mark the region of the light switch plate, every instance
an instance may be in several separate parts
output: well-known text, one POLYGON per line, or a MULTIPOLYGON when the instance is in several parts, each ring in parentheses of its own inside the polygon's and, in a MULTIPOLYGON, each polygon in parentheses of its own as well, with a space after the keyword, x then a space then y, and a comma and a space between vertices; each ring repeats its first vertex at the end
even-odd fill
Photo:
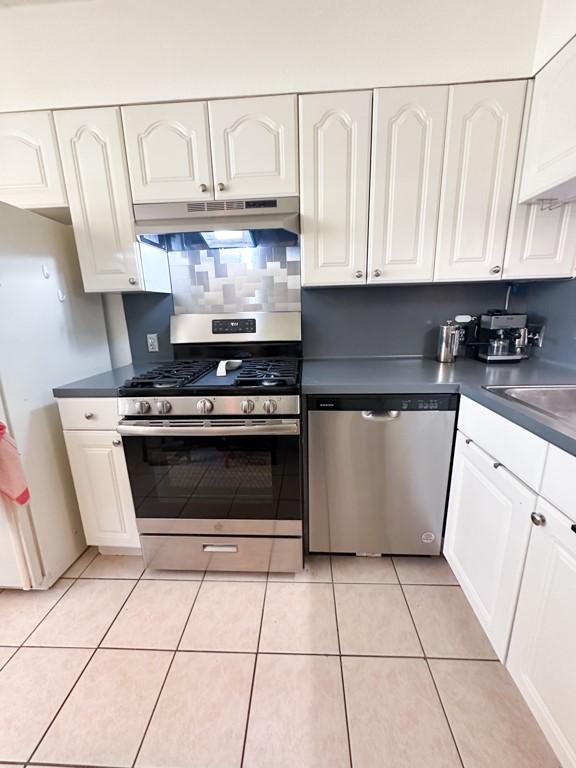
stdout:
POLYGON ((147 346, 148 352, 159 352, 158 333, 150 333, 146 335, 147 342, 147 346))

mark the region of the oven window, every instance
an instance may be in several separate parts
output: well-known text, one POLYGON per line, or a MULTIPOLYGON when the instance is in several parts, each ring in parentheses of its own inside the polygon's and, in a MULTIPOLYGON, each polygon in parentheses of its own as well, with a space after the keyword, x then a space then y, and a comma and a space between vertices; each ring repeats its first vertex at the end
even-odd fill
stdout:
POLYGON ((124 446, 137 518, 208 518, 212 519, 297 520, 301 518, 300 491, 300 453, 298 436, 186 437, 131 437, 124 437, 124 446))

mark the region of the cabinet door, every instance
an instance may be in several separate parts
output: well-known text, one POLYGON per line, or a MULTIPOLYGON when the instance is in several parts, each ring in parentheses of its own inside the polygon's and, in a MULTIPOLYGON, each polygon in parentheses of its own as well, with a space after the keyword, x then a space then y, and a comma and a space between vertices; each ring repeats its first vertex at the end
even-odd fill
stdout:
POLYGON ((136 547, 140 546, 131 491, 121 438, 116 431, 65 431, 64 434, 87 544, 101 546, 136 547))
POLYGON ((224 100, 209 102, 210 130, 216 199, 291 196, 298 196, 298 168, 297 97, 293 95, 284 95, 243 99, 224 100))
POLYGON ((530 532, 530 516, 535 506, 536 496, 512 474, 459 432, 457 438, 445 534, 444 553, 475 613, 500 659, 505 660, 530 532))
POLYGON ((305 95, 300 97, 301 247, 302 285, 340 285, 365 284, 366 280, 372 93, 368 91, 305 95))
POLYGON ((525 81, 457 85, 450 87, 448 118, 446 133, 444 165, 435 268, 435 279, 447 281, 466 280, 500 280, 501 276, 512 197, 526 87, 525 81))
POLYGON ((523 167, 520 200, 525 201, 534 198, 558 198, 562 200, 576 195, 576 41, 572 40, 535 78, 534 91, 529 123, 526 152, 523 167))
POLYGON ((368 283, 392 282, 431 281, 433 276, 448 98, 448 87, 424 87, 420 88, 388 88, 376 90, 374 94, 374 115, 372 137, 372 155, 369 230, 368 283))
POLYGON ((209 141, 207 104, 203 102, 183 102, 122 107, 122 115, 125 142, 132 193, 134 203, 213 200, 213 191, 209 141))
POLYGON ((576 609, 576 533, 571 527, 575 523, 545 501, 540 500, 536 512, 544 518, 545 524, 532 528, 531 536, 507 664, 510 672, 564 768, 576 768, 576 609))
POLYGON ((60 111, 54 114, 69 198, 71 215, 85 291, 141 291, 144 286, 140 268, 139 253, 134 228, 132 204, 125 156, 120 111, 117 107, 60 111))
MULTIPOLYGON (((520 204, 520 174, 517 172, 507 240, 503 274, 504 279, 547 278, 572 277, 576 254, 576 203, 553 207, 537 204, 520 204)), ((521 163, 525 156, 526 146, 526 135, 528 127, 529 104, 532 99, 532 84, 529 82, 519 158, 521 163)))
POLYGON ((53 118, 49 111, 5 114, 0 114, 0 200, 22 208, 62 207, 68 204, 64 183, 53 118))

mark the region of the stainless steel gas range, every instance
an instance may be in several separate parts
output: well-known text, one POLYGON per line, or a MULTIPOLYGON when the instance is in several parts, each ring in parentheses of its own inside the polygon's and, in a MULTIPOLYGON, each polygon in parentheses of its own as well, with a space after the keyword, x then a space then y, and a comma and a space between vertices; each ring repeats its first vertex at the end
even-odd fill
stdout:
POLYGON ((302 565, 301 451, 300 444, 300 313, 276 313, 272 321, 267 314, 238 316, 177 316, 171 330, 177 358, 126 382, 119 392, 120 423, 142 548, 147 566, 154 569, 269 571, 298 571, 302 565))

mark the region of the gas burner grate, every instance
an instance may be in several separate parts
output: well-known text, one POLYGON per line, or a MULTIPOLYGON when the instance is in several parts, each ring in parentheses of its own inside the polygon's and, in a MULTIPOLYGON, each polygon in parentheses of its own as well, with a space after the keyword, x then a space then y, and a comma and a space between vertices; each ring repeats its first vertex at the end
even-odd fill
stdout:
POLYGON ((254 360, 244 362, 235 381, 236 386, 295 386, 298 382, 299 364, 297 360, 293 359, 282 359, 278 360, 254 360))
POLYGON ((194 360, 190 361, 178 361, 163 364, 147 372, 126 381, 121 389, 135 391, 149 389, 171 389, 183 387, 193 383, 217 366, 217 362, 210 360, 194 360))

